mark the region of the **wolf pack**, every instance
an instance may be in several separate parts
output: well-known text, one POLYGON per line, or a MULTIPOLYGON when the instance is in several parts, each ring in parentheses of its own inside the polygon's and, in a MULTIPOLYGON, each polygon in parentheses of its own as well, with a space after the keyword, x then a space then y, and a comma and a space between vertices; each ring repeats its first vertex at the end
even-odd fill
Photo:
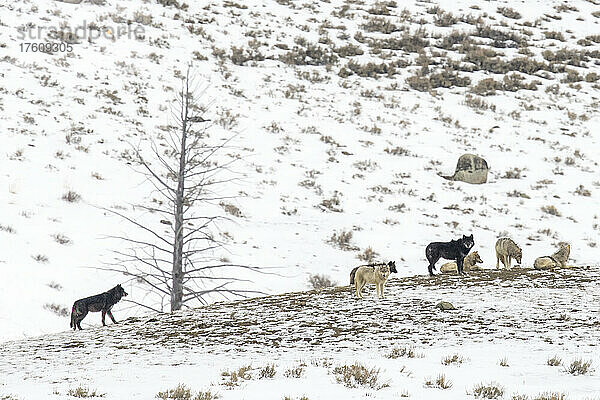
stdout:
MULTIPOLYGON (((481 269, 477 264, 483 262, 477 251, 470 252, 475 245, 473 234, 447 242, 433 242, 426 245, 425 253, 428 263, 428 271, 430 276, 434 276, 435 265, 440 259, 453 260, 441 266, 440 272, 445 273, 455 272, 460 275, 481 269)), ((374 263, 355 267, 350 274, 350 285, 354 287, 357 298, 363 298, 362 291, 367 284, 375 284, 377 297, 384 298, 384 287, 391 273, 397 273, 395 261, 390 261, 386 263, 374 263)), ((519 268, 522 260, 522 249, 511 238, 503 237, 497 240, 495 245, 496 261, 496 269, 500 269, 500 262, 506 270, 511 268, 513 259, 519 268)), ((558 251, 549 256, 538 257, 534 263, 534 268, 540 270, 559 268, 565 268, 570 254, 570 245, 561 241, 558 251)))
MULTIPOLYGON (((479 270, 478 264, 483 262, 477 251, 470 252, 475 244, 473 234, 447 242, 432 242, 425 248, 425 254, 428 261, 428 271, 430 276, 434 275, 435 265, 441 258, 454 261, 445 264, 439 269, 443 273, 457 272, 460 276, 467 272, 479 270)), ((81 330, 81 322, 89 312, 101 312, 102 325, 106 327, 105 318, 107 314, 114 324, 117 323, 111 311, 114 305, 124 297, 128 295, 120 284, 106 292, 74 301, 72 309, 70 327, 75 330, 81 330)), ((386 263, 375 263, 354 267, 350 274, 350 285, 354 287, 357 298, 363 298, 362 291, 367 284, 375 284, 377 297, 383 298, 385 285, 391 273, 398 273, 394 260, 386 263)), ((511 268, 512 260, 516 261, 517 266, 521 265, 522 255, 522 249, 510 238, 504 237, 497 240, 495 247, 496 257, 496 269, 502 263, 505 268, 511 268)), ((560 267, 565 267, 570 253, 570 245, 561 242, 560 249, 550 256, 538 257, 534 263, 534 269, 550 269, 560 267)))

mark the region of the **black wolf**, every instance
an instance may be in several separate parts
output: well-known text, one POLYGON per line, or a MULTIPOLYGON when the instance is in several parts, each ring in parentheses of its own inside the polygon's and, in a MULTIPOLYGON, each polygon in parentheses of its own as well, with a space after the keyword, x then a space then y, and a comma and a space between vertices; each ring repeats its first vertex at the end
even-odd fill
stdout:
POLYGON ((357 270, 362 266, 374 267, 378 265, 387 265, 390 269, 390 273, 397 273, 396 264, 395 266, 395 261, 391 261, 386 264, 384 263, 378 263, 363 265, 356 267, 351 271, 350 276, 350 285, 354 285, 355 284, 354 280, 355 276, 357 270))
POLYGON ((473 234, 469 236, 463 235, 461 239, 456 240, 452 240, 449 242, 431 242, 426 248, 426 257, 429 262, 428 268, 430 276, 434 276, 433 271, 435 264, 440 258, 456 261, 459 274, 464 274, 463 269, 463 265, 464 259, 474 245, 473 234))
POLYGON ((115 325, 117 322, 111 312, 112 307, 123 297, 128 295, 120 284, 108 291, 101 294, 77 300, 74 304, 72 308, 70 327, 74 329, 82 329, 80 325, 81 321, 85 318, 88 313, 102 311, 102 322, 103 326, 106 326, 105 319, 106 313, 115 325))

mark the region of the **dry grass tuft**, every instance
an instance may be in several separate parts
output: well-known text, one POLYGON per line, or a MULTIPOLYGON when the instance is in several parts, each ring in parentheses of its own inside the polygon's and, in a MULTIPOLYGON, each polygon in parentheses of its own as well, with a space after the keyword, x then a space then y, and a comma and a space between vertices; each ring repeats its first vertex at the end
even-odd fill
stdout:
POLYGON ((357 362, 353 364, 335 367, 332 372, 335 376, 337 382, 347 387, 351 388, 364 387, 378 390, 389 386, 389 383, 382 383, 379 378, 379 374, 380 370, 375 368, 369 369, 357 362))

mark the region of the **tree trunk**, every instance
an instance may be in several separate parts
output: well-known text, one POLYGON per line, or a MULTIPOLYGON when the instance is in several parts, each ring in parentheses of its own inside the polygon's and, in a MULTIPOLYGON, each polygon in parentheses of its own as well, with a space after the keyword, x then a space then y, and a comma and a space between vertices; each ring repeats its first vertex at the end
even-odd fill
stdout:
POLYGON ((181 309, 183 302, 183 281, 184 277, 183 264, 183 256, 184 202, 186 155, 186 146, 188 122, 189 100, 190 95, 188 85, 189 75, 185 87, 182 91, 184 102, 181 115, 182 123, 181 145, 179 155, 179 159, 178 184, 176 193, 174 214, 175 222, 172 275, 173 283, 171 294, 171 312, 181 309))

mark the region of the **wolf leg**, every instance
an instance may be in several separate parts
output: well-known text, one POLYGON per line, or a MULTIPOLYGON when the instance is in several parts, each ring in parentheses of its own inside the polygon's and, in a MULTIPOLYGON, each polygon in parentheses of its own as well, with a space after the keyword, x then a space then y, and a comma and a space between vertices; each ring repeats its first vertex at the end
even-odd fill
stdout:
POLYGON ((110 318, 112 320, 113 324, 117 324, 117 322, 114 317, 110 309, 109 311, 108 309, 107 314, 110 318))
POLYGON ((75 330, 77 329, 76 324, 77 317, 76 316, 76 308, 75 303, 72 308, 71 319, 70 324, 70 328, 74 328, 72 329, 75 330))
POLYGON ((75 331, 75 327, 80 330, 82 330, 80 323, 81 323, 83 319, 87 316, 88 311, 87 309, 82 311, 82 310, 78 308, 77 311, 78 314, 76 315, 73 324, 74 322, 74 328, 73 328, 75 331))
POLYGON ((360 298, 362 299, 363 298, 362 291, 364 287, 366 284, 366 282, 362 281, 361 281, 359 285, 358 291, 359 297, 360 298))
POLYGON ((102 321, 102 325, 105 326, 106 326, 105 319, 106 314, 106 310, 104 309, 102 309, 102 315, 101 317, 102 321))
POLYGON ((507 268, 510 269, 511 267, 512 257, 509 255, 507 256, 508 262, 507 268))
POLYGON ((496 268, 499 269, 500 258, 500 254, 499 256, 498 252, 496 252, 496 256, 497 260, 496 268))
POLYGON ((438 254, 434 255, 431 255, 427 257, 429 262, 428 270, 431 277, 432 276, 434 275, 433 270, 434 268, 435 270, 435 263, 440 259, 440 255, 438 254))
POLYGON ((457 270, 459 275, 464 275, 463 267, 464 259, 465 258, 461 258, 457 259, 457 270))
POLYGON ((77 329, 82 330, 81 325, 80 325, 82 321, 87 314, 87 313, 80 315, 77 317, 76 318, 75 323, 74 323, 77 328, 77 329))

